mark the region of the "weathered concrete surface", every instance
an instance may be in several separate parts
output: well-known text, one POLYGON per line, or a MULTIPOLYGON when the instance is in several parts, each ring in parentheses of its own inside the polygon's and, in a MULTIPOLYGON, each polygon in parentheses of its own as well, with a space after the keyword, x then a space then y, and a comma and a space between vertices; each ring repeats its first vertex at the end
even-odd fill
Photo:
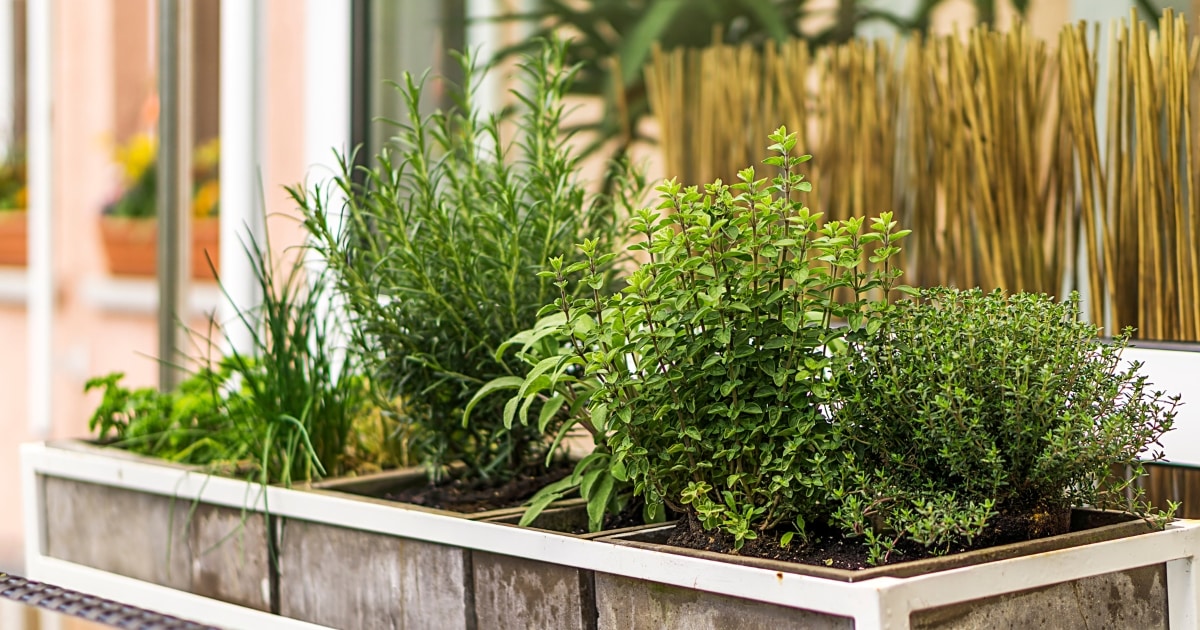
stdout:
POLYGON ((395 629, 400 630, 475 629, 474 604, 469 582, 471 571, 469 550, 296 520, 285 520, 280 533, 280 570, 279 583, 280 613, 288 617, 347 630, 395 629))
POLYGON ((46 551, 49 556, 148 582, 190 592, 192 584, 192 558, 188 525, 189 501, 54 477, 42 477, 46 514, 53 516, 46 519, 46 551))
POLYGON ((1165 566, 1158 565, 1094 577, 982 600, 914 613, 911 618, 912 630, 1021 630, 1035 628, 1052 628, 1057 630, 1136 629, 1141 630, 1168 629, 1165 566))
POLYGON ((734 598, 603 573, 595 573, 595 584, 598 613, 598 629, 603 630, 659 630, 665 628, 680 630, 723 630, 735 628, 739 630, 853 630, 854 625, 851 619, 734 598))
POLYGON ((475 551, 473 556, 476 626, 481 629, 510 630, 525 630, 529 628, 540 628, 568 630, 594 630, 598 626, 592 572, 564 566, 507 556, 475 551))
POLYGON ((201 504, 195 509, 190 527, 192 556, 192 584, 194 593, 204 596, 264 611, 270 611, 269 551, 266 533, 267 529, 265 515, 228 508, 201 504))
POLYGON ((54 477, 44 477, 45 510, 54 517, 46 519, 48 555, 78 564, 260 610, 269 610, 267 543, 262 515, 175 498, 54 477))

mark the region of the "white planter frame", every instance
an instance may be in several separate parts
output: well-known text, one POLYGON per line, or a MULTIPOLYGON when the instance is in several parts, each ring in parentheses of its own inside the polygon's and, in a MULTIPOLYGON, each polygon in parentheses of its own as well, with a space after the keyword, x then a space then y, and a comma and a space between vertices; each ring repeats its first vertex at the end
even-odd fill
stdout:
POLYGON ((326 493, 270 487, 265 490, 246 482, 36 443, 22 446, 21 456, 26 532, 26 570, 29 577, 171 614, 234 628, 310 628, 314 626, 133 580, 46 556, 40 478, 50 476, 237 508, 258 508, 265 498, 273 515, 547 562, 854 619, 857 630, 907 630, 913 612, 1155 564, 1166 564, 1170 629, 1200 628, 1200 521, 1175 521, 1159 532, 908 578, 883 577, 850 583, 664 553, 350 499, 326 493))

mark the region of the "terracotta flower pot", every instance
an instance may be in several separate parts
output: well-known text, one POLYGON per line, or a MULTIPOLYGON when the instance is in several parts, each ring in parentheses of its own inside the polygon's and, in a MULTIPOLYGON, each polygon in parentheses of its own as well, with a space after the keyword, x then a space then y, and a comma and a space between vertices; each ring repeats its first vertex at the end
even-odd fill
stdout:
MULTIPOLYGON (((104 249, 110 272, 115 275, 136 276, 152 276, 156 274, 157 240, 156 219, 134 219, 122 217, 102 216, 100 224, 104 249)), ((190 265, 192 278, 201 280, 214 279, 205 252, 219 271, 219 221, 216 217, 195 219, 192 224, 192 249, 190 265)))
POLYGON ((27 213, 23 210, 0 210, 0 266, 25 266, 27 262, 27 213))

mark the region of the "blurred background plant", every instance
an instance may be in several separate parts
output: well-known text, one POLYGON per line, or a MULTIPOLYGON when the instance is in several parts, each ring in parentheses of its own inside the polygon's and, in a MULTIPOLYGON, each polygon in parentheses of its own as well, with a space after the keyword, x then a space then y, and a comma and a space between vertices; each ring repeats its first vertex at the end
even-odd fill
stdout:
POLYGON ((25 209, 27 205, 26 168, 24 157, 20 152, 14 152, 0 163, 0 212, 25 209))
MULTIPOLYGON (((114 159, 121 168, 122 176, 122 192, 116 201, 105 208, 104 213, 112 216, 134 218, 152 218, 156 215, 157 201, 157 143, 155 138, 146 132, 133 135, 125 144, 117 146, 114 151, 114 159)), ((194 218, 216 217, 219 212, 219 162, 220 148, 219 139, 214 138, 196 147, 193 156, 193 189, 192 214, 194 218)))
MULTIPOLYGON (((570 37, 566 62, 581 66, 569 92, 571 96, 600 97, 606 102, 598 118, 573 125, 570 129, 594 134, 584 156, 611 145, 612 155, 623 157, 634 143, 647 140, 640 123, 650 114, 644 70, 654 49, 699 48, 716 43, 762 45, 796 39, 806 40, 813 48, 849 42, 864 24, 889 24, 901 32, 928 32, 935 10, 948 0, 921 0, 910 14, 897 13, 888 3, 874 0, 683 0, 542 0, 534 11, 509 13, 498 19, 534 24, 536 35, 497 53, 499 60, 534 50, 537 39, 553 36, 570 37)), ((978 22, 993 25, 997 17, 997 0, 974 0, 978 22)), ((1010 0, 1011 7, 1023 16, 1028 10, 1029 0, 1010 0)))

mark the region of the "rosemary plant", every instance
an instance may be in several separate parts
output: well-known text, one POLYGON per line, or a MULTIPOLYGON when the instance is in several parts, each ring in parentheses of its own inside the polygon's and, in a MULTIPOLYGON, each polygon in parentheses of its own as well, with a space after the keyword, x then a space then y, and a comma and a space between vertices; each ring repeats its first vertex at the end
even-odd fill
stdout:
MULTIPOLYGON (((504 423, 501 401, 483 400, 466 425, 462 421, 465 406, 477 388, 494 379, 523 373, 519 358, 496 353, 505 341, 534 322, 539 308, 559 293, 552 280, 537 275, 553 255, 588 237, 613 247, 619 218, 636 186, 618 186, 612 194, 591 194, 577 174, 580 166, 570 137, 559 132, 564 114, 563 97, 577 70, 565 66, 562 42, 546 42, 520 65, 517 115, 510 125, 475 108, 476 68, 468 56, 461 57, 465 85, 451 90, 457 107, 422 117, 419 106, 425 82, 406 74, 399 87, 408 115, 403 121, 390 121, 397 134, 370 166, 354 173, 351 160, 344 159, 341 173, 322 191, 292 190, 316 244, 326 257, 350 309, 357 348, 368 362, 373 388, 388 400, 399 399, 419 457, 438 481, 452 460, 465 463, 464 479, 496 484, 539 467, 549 446, 541 431, 521 424, 504 423)), ((599 273, 608 276, 614 262, 608 259, 599 273)), ((617 166, 620 181, 626 181, 627 171, 617 166)))

